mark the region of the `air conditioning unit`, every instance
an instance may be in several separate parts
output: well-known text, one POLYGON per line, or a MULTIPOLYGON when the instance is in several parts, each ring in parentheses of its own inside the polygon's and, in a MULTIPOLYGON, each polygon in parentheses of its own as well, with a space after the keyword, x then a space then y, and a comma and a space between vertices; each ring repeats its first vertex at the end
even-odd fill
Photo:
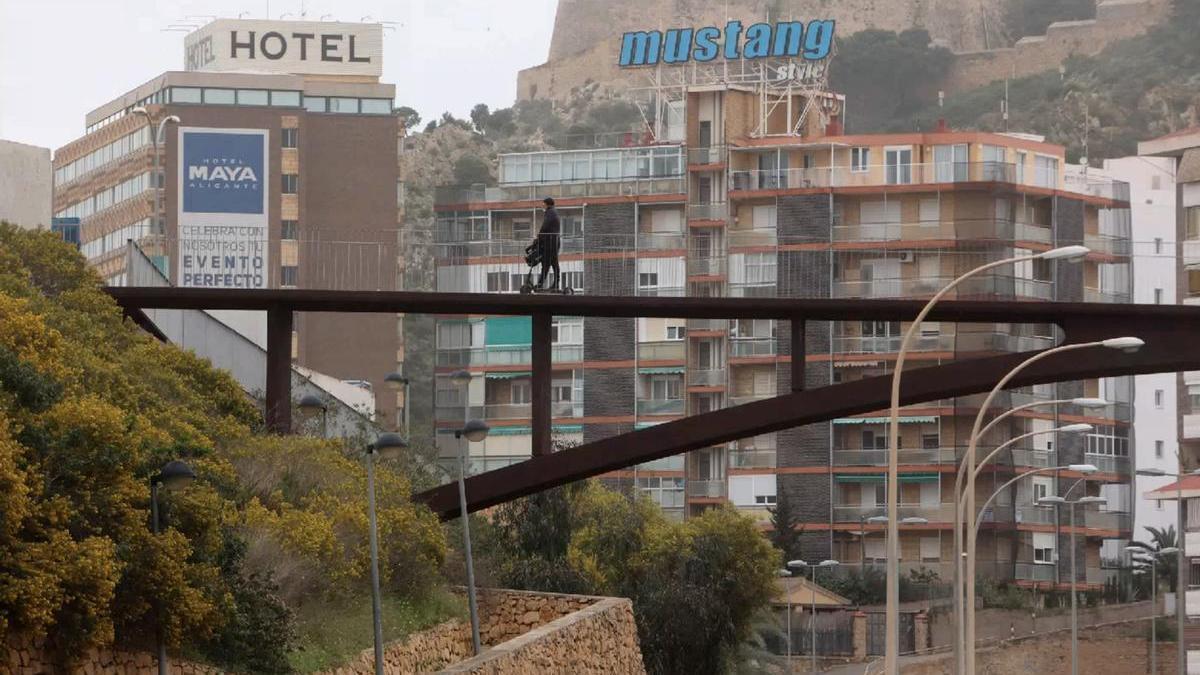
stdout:
POLYGON ((900 262, 905 263, 911 263, 915 261, 915 253, 911 251, 904 251, 899 254, 899 258, 900 262))

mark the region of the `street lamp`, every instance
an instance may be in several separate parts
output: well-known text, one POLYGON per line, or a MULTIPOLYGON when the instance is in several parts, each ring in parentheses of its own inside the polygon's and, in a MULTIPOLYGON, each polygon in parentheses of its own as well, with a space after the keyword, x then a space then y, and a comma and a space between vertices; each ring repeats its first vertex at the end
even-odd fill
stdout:
POLYGON ((160 214, 160 196, 158 190, 165 188, 165 181, 160 181, 159 170, 159 145, 166 142, 163 135, 166 124, 170 122, 178 125, 181 121, 177 115, 169 115, 162 118, 159 122, 156 134, 153 130, 153 122, 149 111, 145 107, 139 106, 132 109, 130 113, 142 116, 146 119, 147 126, 151 131, 151 139, 153 155, 153 161, 152 186, 155 190, 154 218, 156 234, 165 235, 165 225, 160 214))
POLYGON ((1189 475, 1200 475, 1200 470, 1184 473, 1170 473, 1158 468, 1136 469, 1135 475, 1150 477, 1172 477, 1176 479, 1177 506, 1177 541, 1179 545, 1177 550, 1176 589, 1177 659, 1177 668, 1179 675, 1185 675, 1188 669, 1187 658, 1187 651, 1183 637, 1185 628, 1186 616, 1185 601, 1186 595, 1184 577, 1185 546, 1184 535, 1184 508, 1182 479, 1189 475))
POLYGON ((1072 675, 1078 675, 1078 629, 1077 606, 1077 580, 1075 534, 1075 506, 1093 504, 1104 505, 1107 501, 1104 497, 1093 496, 1085 496, 1075 500, 1068 500, 1058 496, 1048 496, 1040 499, 1039 504, 1051 504, 1070 506, 1070 521, 1071 533, 1069 539, 1069 545, 1071 549, 1071 596, 1072 626, 1072 675))
MULTIPOLYGON (((1125 551, 1139 555, 1137 560, 1141 562, 1149 562, 1151 567, 1152 620, 1151 624, 1152 632, 1151 666, 1150 673, 1158 675, 1157 658, 1157 625, 1158 611, 1156 595, 1157 583, 1156 567, 1159 556, 1175 554, 1179 551, 1178 547, 1168 547, 1153 551, 1136 546, 1126 546, 1125 551), (1143 555, 1148 557, 1139 557, 1143 555)), ((1145 569, 1133 571, 1136 574, 1143 573, 1145 569)))
POLYGON ((404 411, 403 418, 403 432, 411 437, 410 424, 410 399, 409 392, 410 382, 408 378, 399 372, 392 372, 385 376, 384 381, 385 387, 394 391, 398 391, 403 390, 404 411))
POLYGON ((382 433, 375 442, 368 445, 365 452, 367 469, 368 497, 369 541, 371 571, 375 669, 376 675, 383 675, 383 643, 381 609, 381 597, 378 562, 378 550, 374 467, 377 455, 385 457, 395 457, 408 445, 402 437, 394 433, 382 433))
POLYGON ((314 394, 309 393, 302 396, 298 403, 298 407, 302 415, 306 419, 312 419, 319 413, 321 417, 321 434, 323 438, 327 436, 327 413, 328 407, 321 398, 314 394))
MULTIPOLYGON (((976 448, 981 435, 983 419, 996 396, 1011 380, 1028 367, 1052 355, 1094 347, 1118 350, 1128 353, 1137 351, 1145 343, 1140 338, 1127 336, 1096 341, 1063 345, 1037 353, 1024 360, 1000 379, 988 394, 978 411, 973 425, 966 456, 960 464, 959 472, 967 471, 965 492, 966 510, 972 514, 975 510, 975 484, 976 448)), ((961 585, 966 587, 955 592, 965 594, 965 607, 963 621, 967 638, 964 642, 965 673, 974 674, 974 637, 975 580, 973 576, 961 580, 961 585)), ((973 568, 974 542, 969 540, 966 548, 968 568, 973 568)), ((972 531, 968 531, 968 537, 974 537, 972 531)))
MULTIPOLYGON (((179 460, 172 460, 163 466, 159 472, 150 478, 152 533, 157 536, 160 532, 160 512, 158 498, 160 488, 173 491, 185 489, 195 478, 195 474, 188 464, 179 460)), ((157 631, 157 662, 159 675, 168 675, 168 665, 166 648, 163 632, 163 621, 160 615, 157 631)), ((159 612, 163 611, 160 601, 159 612)))
MULTIPOLYGON (((828 559, 817 563, 810 564, 802 560, 789 561, 787 564, 789 568, 807 568, 812 570, 812 580, 813 586, 810 590, 810 649, 811 661, 810 672, 817 673, 816 611, 816 590, 817 586, 816 577, 817 568, 829 568, 841 564, 836 560, 828 559)), ((789 668, 790 666, 790 647, 789 649, 789 668)))
POLYGON ((971 270, 951 281, 929 300, 915 318, 903 337, 894 367, 891 386, 887 486, 887 507, 889 520, 887 534, 887 550, 885 672, 899 673, 898 659, 899 653, 899 604, 898 463, 900 388, 904 364, 908 349, 925 318, 938 302, 960 283, 973 276, 994 268, 1034 259, 1079 261, 1091 251, 1087 247, 1075 245, 1055 248, 1035 255, 1013 257, 988 263, 971 270))
POLYGON ((462 522, 468 591, 468 597, 474 654, 478 655, 482 649, 479 632, 479 620, 476 599, 471 542, 465 490, 465 475, 467 471, 467 451, 468 443, 483 441, 491 429, 486 423, 477 419, 472 419, 467 421, 463 427, 455 431, 455 438, 460 440, 464 438, 469 442, 460 444, 459 462, 460 466, 458 485, 460 508, 460 517, 462 522))
MULTIPOLYGON (((788 569, 781 569, 777 571, 777 576, 786 579, 785 586, 787 614, 785 623, 787 651, 787 671, 791 673, 792 648, 791 613, 792 615, 791 596, 792 587, 791 582, 792 572, 788 569)), ((799 564, 804 565, 804 561, 797 560, 788 562, 788 566, 799 564)))

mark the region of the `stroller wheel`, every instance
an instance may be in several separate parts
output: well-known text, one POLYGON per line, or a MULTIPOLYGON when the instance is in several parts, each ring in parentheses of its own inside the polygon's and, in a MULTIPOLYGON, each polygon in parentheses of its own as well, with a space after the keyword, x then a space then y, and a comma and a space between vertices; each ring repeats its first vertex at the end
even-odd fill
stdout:
POLYGON ((567 286, 564 290, 564 294, 567 295, 573 295, 575 294, 573 288, 567 286))
POLYGON ((523 284, 520 288, 520 294, 526 295, 531 293, 533 289, 529 284, 523 284))

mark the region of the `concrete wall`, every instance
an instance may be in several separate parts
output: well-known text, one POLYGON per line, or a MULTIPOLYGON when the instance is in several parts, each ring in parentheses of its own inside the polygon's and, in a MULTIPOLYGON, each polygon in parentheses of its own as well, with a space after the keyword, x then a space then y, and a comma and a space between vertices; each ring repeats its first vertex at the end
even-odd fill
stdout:
POLYGON ((42 227, 48 229, 51 223, 52 191, 52 171, 50 149, 11 141, 0 140, 0 221, 7 221, 25 228, 42 227))

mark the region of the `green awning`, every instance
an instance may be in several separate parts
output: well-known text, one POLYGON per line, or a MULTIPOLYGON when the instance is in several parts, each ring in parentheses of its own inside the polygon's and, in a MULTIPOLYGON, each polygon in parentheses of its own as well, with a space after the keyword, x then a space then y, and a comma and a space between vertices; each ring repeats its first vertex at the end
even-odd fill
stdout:
POLYGON ((531 371, 489 371, 484 374, 486 379, 514 379, 527 377, 531 377, 531 371))
POLYGON ((560 433, 564 434, 575 433, 583 433, 583 425, 556 425, 552 427, 552 433, 560 433))
MULTIPOLYGON (((851 418, 840 418, 832 420, 834 424, 848 425, 855 424, 886 424, 890 423, 890 418, 886 417, 855 417, 851 418)), ((904 424, 923 423, 936 423, 938 419, 936 416, 900 416, 898 422, 904 424)))
POLYGON ((642 375, 671 374, 682 374, 686 371, 684 366, 667 366, 665 367, 659 367, 639 368, 638 373, 642 375))
POLYGON ((485 342, 486 346, 509 345, 530 345, 532 341, 532 326, 530 317, 493 317, 485 319, 485 342))
POLYGON ((656 426, 662 422, 635 422, 635 430, 639 430, 656 426))
MULTIPOLYGON (((488 435, 499 436, 531 435, 533 429, 528 426, 492 426, 488 435)), ((583 425, 554 425, 551 432, 564 434, 575 433, 582 433, 583 429, 583 425)))
MULTIPOLYGON (((834 479, 841 483, 881 483, 885 481, 885 474, 837 474, 834 479)), ((899 481, 902 483, 913 483, 938 482, 939 478, 939 474, 935 473, 911 473, 899 475, 899 481)))

